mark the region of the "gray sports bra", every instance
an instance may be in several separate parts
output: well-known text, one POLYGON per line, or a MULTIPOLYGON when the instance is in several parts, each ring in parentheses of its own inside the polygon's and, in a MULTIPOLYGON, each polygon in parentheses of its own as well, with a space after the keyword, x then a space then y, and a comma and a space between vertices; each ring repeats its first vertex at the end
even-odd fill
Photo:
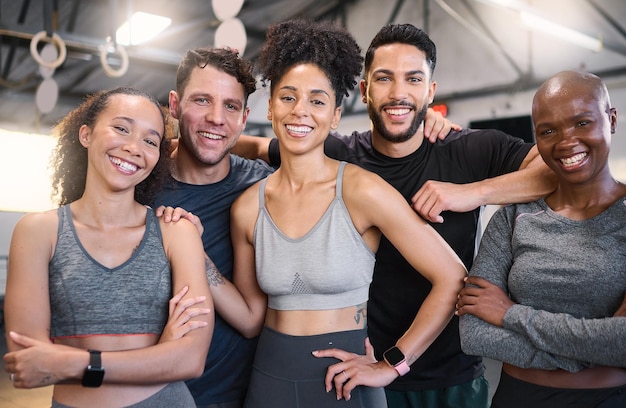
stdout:
POLYGON ((315 310, 336 309, 366 303, 375 261, 375 255, 363 240, 353 224, 342 197, 342 182, 345 163, 341 161, 337 176, 335 198, 321 218, 311 230, 301 238, 293 239, 283 234, 274 223, 265 206, 264 194, 267 178, 261 181, 259 197, 260 203, 254 235, 257 276, 260 287, 268 296, 268 307, 278 310, 315 310))
POLYGON ((171 295, 171 277, 169 263, 163 248, 160 227, 152 209, 147 208, 145 233, 141 243, 129 260, 116 268, 110 269, 102 265, 89 255, 78 238, 72 218, 70 205, 58 208, 59 225, 57 242, 54 254, 49 265, 49 289, 51 309, 51 338, 104 334, 161 334, 168 317, 168 302, 171 295))

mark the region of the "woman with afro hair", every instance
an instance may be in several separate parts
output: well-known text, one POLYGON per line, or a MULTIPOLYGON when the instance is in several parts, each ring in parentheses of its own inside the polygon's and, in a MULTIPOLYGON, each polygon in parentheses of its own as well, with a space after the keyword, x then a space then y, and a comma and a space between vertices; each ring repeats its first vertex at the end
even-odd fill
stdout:
POLYGON ((367 338, 367 299, 377 251, 382 234, 432 283, 431 293, 417 315, 412 328, 396 345, 408 356, 419 356, 443 329, 453 314, 457 293, 461 289, 466 271, 460 260, 435 231, 411 209, 400 193, 376 175, 353 165, 331 159, 324 154, 324 141, 330 130, 337 127, 341 114, 342 98, 354 88, 363 61, 358 44, 346 30, 332 23, 293 20, 270 26, 257 66, 264 83, 270 83, 270 96, 267 116, 280 143, 281 165, 277 171, 246 190, 235 202, 231 211, 231 232, 235 254, 233 284, 224 279, 211 289, 217 311, 233 326, 249 337, 260 335, 251 381, 245 406, 249 408, 278 407, 386 407, 383 387, 398 376, 398 370, 386 360, 377 361, 367 338), (331 348, 341 349, 341 360, 325 357, 316 351, 331 348))

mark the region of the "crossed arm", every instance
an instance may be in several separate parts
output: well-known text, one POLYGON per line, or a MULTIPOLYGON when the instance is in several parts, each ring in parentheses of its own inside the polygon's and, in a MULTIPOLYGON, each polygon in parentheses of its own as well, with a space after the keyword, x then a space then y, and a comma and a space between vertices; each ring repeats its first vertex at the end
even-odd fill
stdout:
MULTIPOLYGON (((84 348, 55 344, 50 339, 50 305, 48 293, 48 263, 52 256, 58 221, 56 217, 49 214, 33 214, 24 217, 15 228, 10 249, 11 260, 7 283, 7 292, 5 302, 9 352, 4 356, 5 370, 14 374, 14 386, 20 388, 31 388, 60 383, 79 383, 89 362, 89 354, 84 348)), ((213 305, 204 275, 201 253, 202 245, 192 225, 182 222, 178 226, 167 227, 172 233, 164 232, 164 237, 169 236, 171 245, 165 247, 172 264, 174 296, 169 305, 169 319, 158 342, 152 346, 122 351, 103 351, 102 359, 106 372, 103 382, 110 383, 142 385, 164 383, 201 375, 213 328, 213 305)))
POLYGON ((466 281, 467 285, 460 293, 456 312, 460 317, 460 332, 462 349, 468 354, 485 356, 523 368, 535 368, 547 370, 561 369, 573 372, 597 365, 619 367, 626 367, 626 349, 619 346, 626 335, 626 296, 613 316, 592 319, 578 318, 566 313, 554 313, 515 303, 508 295, 507 285, 509 280, 508 275, 513 261, 510 231, 507 236, 503 214, 499 211, 494 216, 484 236, 480 252, 466 281))

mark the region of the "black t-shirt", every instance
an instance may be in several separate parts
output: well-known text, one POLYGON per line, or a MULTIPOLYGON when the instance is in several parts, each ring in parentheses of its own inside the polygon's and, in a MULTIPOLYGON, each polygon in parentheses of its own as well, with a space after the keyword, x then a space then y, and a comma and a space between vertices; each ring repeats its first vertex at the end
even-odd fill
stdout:
MULTIPOLYGON (((522 162, 533 145, 499 131, 465 129, 459 132, 452 131, 445 140, 432 144, 425 140, 418 150, 403 158, 390 158, 373 149, 371 142, 371 132, 355 132, 349 136, 333 135, 326 140, 325 151, 329 157, 354 163, 379 175, 397 189, 410 202, 411 198, 427 180, 433 180, 457 183, 471 183, 518 170, 522 162)), ((431 289, 431 284, 408 263, 383 235, 378 250, 368 306, 368 333, 378 360, 382 360, 382 353, 395 344, 411 325, 419 308, 431 289)), ((404 391, 443 388, 467 382, 483 374, 484 368, 480 357, 466 355, 461 351, 457 316, 453 318, 440 335, 419 359, 411 365, 411 372, 395 381, 386 388, 404 391)), ((474 257, 476 236, 479 225, 480 209, 465 213, 443 212, 444 224, 430 224, 448 243, 462 260, 469 271, 474 257)), ((270 160, 277 165, 280 161, 277 140, 270 143, 270 160)))

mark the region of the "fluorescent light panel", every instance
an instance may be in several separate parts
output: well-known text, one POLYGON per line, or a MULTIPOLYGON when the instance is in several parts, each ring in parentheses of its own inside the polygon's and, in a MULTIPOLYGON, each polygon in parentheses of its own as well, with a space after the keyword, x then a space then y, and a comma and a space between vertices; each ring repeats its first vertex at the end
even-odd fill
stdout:
POLYGON ((524 3, 517 0, 475 0, 489 5, 502 7, 519 12, 523 24, 529 28, 536 31, 540 31, 545 33, 562 39, 587 49, 597 52, 602 51, 603 44, 601 39, 592 37, 570 28, 558 24, 546 18, 541 17, 524 3))
POLYGON ((603 45, 601 40, 584 34, 580 32, 555 23, 551 21, 527 12, 521 11, 521 19, 524 25, 534 30, 543 32, 550 35, 557 37, 593 51, 598 52, 602 51, 603 45))
POLYGON ((124 45, 135 45, 146 42, 154 38, 171 24, 171 19, 169 18, 148 13, 142 12, 135 12, 131 17, 129 21, 124 22, 116 31, 116 43, 124 45))

